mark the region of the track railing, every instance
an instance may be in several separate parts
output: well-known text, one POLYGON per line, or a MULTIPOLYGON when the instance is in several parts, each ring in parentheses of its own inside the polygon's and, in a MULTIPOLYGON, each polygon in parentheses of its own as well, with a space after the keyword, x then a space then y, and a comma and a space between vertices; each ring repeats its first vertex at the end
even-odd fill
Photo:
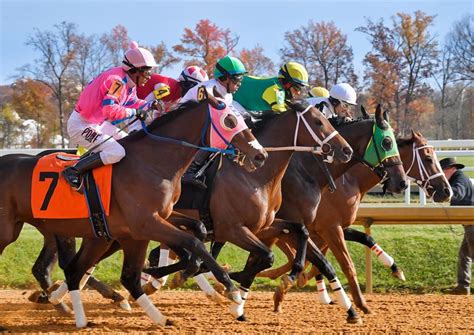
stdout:
MULTIPOLYGON (((474 207, 466 206, 432 205, 426 205, 408 206, 403 204, 379 205, 363 204, 359 207, 356 220, 354 224, 363 225, 366 234, 371 235, 371 229, 372 225, 385 225, 422 224, 431 225, 435 224, 450 225, 457 224, 474 225, 474 207)), ((370 249, 366 248, 365 254, 366 276, 366 293, 373 293, 372 263, 372 253, 370 249)))

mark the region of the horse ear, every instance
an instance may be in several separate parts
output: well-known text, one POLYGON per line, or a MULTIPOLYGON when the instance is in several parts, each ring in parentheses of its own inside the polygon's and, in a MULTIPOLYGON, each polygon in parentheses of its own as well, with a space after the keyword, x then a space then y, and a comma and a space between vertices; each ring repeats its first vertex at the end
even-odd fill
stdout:
POLYGON ((385 110, 383 115, 385 120, 389 123, 390 121, 389 114, 389 110, 385 110))
POLYGON ((388 128, 388 124, 384 119, 382 109, 380 104, 378 104, 376 108, 375 119, 376 119, 376 123, 379 128, 383 130, 387 130, 388 128))
POLYGON ((368 113, 363 105, 361 105, 361 110, 362 118, 365 119, 369 119, 370 117, 369 113, 368 113))
POLYGON ((215 85, 213 88, 213 93, 214 97, 223 98, 219 92, 218 93, 217 89, 215 85))

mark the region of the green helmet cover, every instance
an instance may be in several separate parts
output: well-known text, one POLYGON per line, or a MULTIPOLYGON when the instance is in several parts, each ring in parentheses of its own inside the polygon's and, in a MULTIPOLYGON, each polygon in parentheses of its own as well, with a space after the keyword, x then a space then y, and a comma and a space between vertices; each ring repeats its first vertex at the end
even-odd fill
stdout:
POLYGON ((217 62, 214 72, 214 77, 217 78, 224 76, 228 75, 226 74, 233 75, 238 75, 247 73, 247 72, 244 65, 238 58, 230 56, 226 56, 222 58, 217 62), (222 71, 217 67, 220 67, 226 71, 222 71), (228 73, 223 73, 223 72, 227 72, 228 73))

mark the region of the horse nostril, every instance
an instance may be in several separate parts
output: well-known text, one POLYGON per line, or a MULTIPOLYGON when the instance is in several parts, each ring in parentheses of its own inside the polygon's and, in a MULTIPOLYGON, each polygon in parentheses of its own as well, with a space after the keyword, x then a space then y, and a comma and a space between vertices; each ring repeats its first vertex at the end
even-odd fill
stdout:
POLYGON ((400 187, 404 190, 406 189, 408 185, 407 184, 405 180, 402 180, 400 183, 400 187))
POLYGON ((448 188, 443 188, 443 191, 445 195, 450 195, 450 189, 448 188))
POLYGON ((352 156, 353 152, 352 148, 350 147, 344 147, 342 150, 344 154, 346 154, 348 156, 352 156))

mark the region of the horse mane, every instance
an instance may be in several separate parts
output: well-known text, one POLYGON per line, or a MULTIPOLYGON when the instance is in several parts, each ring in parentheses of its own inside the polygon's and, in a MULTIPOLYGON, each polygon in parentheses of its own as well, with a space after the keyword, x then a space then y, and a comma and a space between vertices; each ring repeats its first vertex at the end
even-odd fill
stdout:
MULTIPOLYGON (((194 109, 203 104, 208 102, 203 101, 201 102, 188 101, 188 102, 181 104, 175 109, 168 112, 162 116, 157 118, 151 122, 151 124, 147 126, 148 131, 152 131, 173 121, 176 117, 184 112, 194 109)), ((127 136, 119 140, 120 144, 129 141, 135 141, 140 139, 146 136, 146 134, 143 129, 133 132, 127 136)))

